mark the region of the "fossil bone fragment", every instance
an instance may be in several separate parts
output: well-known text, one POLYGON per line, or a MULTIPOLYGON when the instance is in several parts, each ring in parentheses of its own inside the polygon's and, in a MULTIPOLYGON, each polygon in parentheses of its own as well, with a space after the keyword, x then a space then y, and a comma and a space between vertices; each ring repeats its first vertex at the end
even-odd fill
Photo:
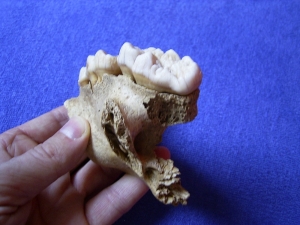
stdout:
MULTIPOLYGON (((79 78, 80 94, 77 98, 70 99, 64 102, 70 117, 77 115, 84 117, 90 122, 91 130, 91 137, 87 149, 88 156, 95 162, 104 166, 119 169, 127 173, 135 175, 143 179, 157 199, 166 204, 186 204, 189 194, 181 185, 179 175, 179 170, 173 165, 173 161, 169 159, 165 160, 156 156, 153 150, 156 145, 161 141, 162 135, 166 128, 170 125, 187 122, 193 120, 197 114, 197 101, 199 94, 199 89, 192 90, 189 94, 184 96, 171 93, 162 93, 157 91, 135 83, 130 76, 115 75, 118 70, 115 63, 106 64, 98 61, 97 65, 109 65, 107 66, 102 66, 100 71, 96 65, 91 69, 90 64, 85 68, 81 69, 79 78)), ((158 55, 163 54, 161 50, 150 48, 142 54, 154 52, 158 55)), ((120 69, 123 73, 133 64, 126 62, 122 65, 128 66, 120 69)), ((179 58, 172 51, 170 57, 179 58)))

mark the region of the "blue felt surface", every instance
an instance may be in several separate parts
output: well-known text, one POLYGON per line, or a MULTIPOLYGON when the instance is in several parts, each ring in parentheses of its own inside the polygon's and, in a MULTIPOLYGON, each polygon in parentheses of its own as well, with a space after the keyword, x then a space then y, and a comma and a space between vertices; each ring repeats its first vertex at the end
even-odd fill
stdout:
POLYGON ((153 46, 166 50, 172 48, 178 52, 180 56, 189 55, 201 66, 204 75, 201 91, 201 96, 198 102, 199 114, 192 123, 171 127, 166 131, 162 144, 170 148, 176 166, 180 168, 183 186, 190 191, 191 195, 187 206, 166 206, 160 203, 149 193, 115 224, 300 224, 300 40, 300 2, 296 0, 278 1, 182 1, 141 1, 12 1, 0 0, 0 133, 63 104, 64 100, 78 95, 77 79, 80 68, 85 65, 86 57, 99 49, 103 49, 112 54, 116 54, 123 43, 128 41, 142 48, 153 46))

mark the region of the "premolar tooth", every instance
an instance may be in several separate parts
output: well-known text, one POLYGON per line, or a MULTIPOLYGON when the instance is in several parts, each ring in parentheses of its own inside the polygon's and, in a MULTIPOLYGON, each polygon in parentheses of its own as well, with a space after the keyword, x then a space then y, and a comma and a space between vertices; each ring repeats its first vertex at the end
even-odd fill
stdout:
POLYGON ((132 67, 136 59, 139 55, 143 53, 144 52, 140 49, 134 46, 130 43, 126 42, 127 43, 124 43, 120 50, 119 54, 117 58, 117 62, 121 70, 123 75, 127 76, 134 80, 133 74, 132 71, 132 67))
POLYGON ((82 86, 80 87, 87 85, 90 81, 90 80, 87 73, 86 68, 87 67, 82 67, 80 70, 78 82, 79 86, 82 86))
POLYGON ((117 57, 111 55, 102 50, 98 50, 95 56, 88 56, 87 60, 86 71, 88 77, 92 85, 94 85, 97 81, 99 79, 101 80, 104 73, 113 74, 113 75, 117 75, 121 74, 121 71, 117 63, 117 57))
POLYGON ((89 79, 92 85, 93 85, 97 82, 98 78, 95 72, 96 70, 95 56, 88 56, 86 66, 86 72, 89 79))

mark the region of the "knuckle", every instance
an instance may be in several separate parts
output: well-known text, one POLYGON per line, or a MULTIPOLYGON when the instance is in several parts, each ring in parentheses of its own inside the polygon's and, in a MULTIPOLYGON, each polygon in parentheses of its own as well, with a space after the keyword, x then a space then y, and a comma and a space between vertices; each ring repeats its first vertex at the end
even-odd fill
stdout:
POLYGON ((44 143, 39 145, 35 147, 33 153, 35 157, 42 161, 51 161, 51 163, 58 164, 58 165, 63 163, 62 162, 63 157, 60 150, 59 146, 54 142, 48 143, 50 142, 44 142, 44 143))
POLYGON ((116 215, 121 216, 127 212, 128 211, 127 206, 128 205, 123 196, 122 193, 112 186, 107 192, 106 199, 107 205, 110 205, 112 209, 116 215))

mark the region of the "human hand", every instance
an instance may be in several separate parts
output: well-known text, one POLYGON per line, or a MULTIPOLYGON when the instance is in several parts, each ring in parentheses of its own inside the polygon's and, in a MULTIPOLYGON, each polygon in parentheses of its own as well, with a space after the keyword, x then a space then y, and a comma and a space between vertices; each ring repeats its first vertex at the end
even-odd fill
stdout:
MULTIPOLYGON (((56 109, 22 125, 0 134, 0 224, 103 224, 111 224, 130 209, 149 189, 144 182, 136 177, 126 174, 120 178, 122 174, 119 170, 102 167, 87 159, 85 151, 90 133, 89 123, 81 117, 75 117, 69 120, 64 106, 56 109)), ((170 158, 167 148, 159 147, 155 151, 158 156, 164 158, 170 158)))

